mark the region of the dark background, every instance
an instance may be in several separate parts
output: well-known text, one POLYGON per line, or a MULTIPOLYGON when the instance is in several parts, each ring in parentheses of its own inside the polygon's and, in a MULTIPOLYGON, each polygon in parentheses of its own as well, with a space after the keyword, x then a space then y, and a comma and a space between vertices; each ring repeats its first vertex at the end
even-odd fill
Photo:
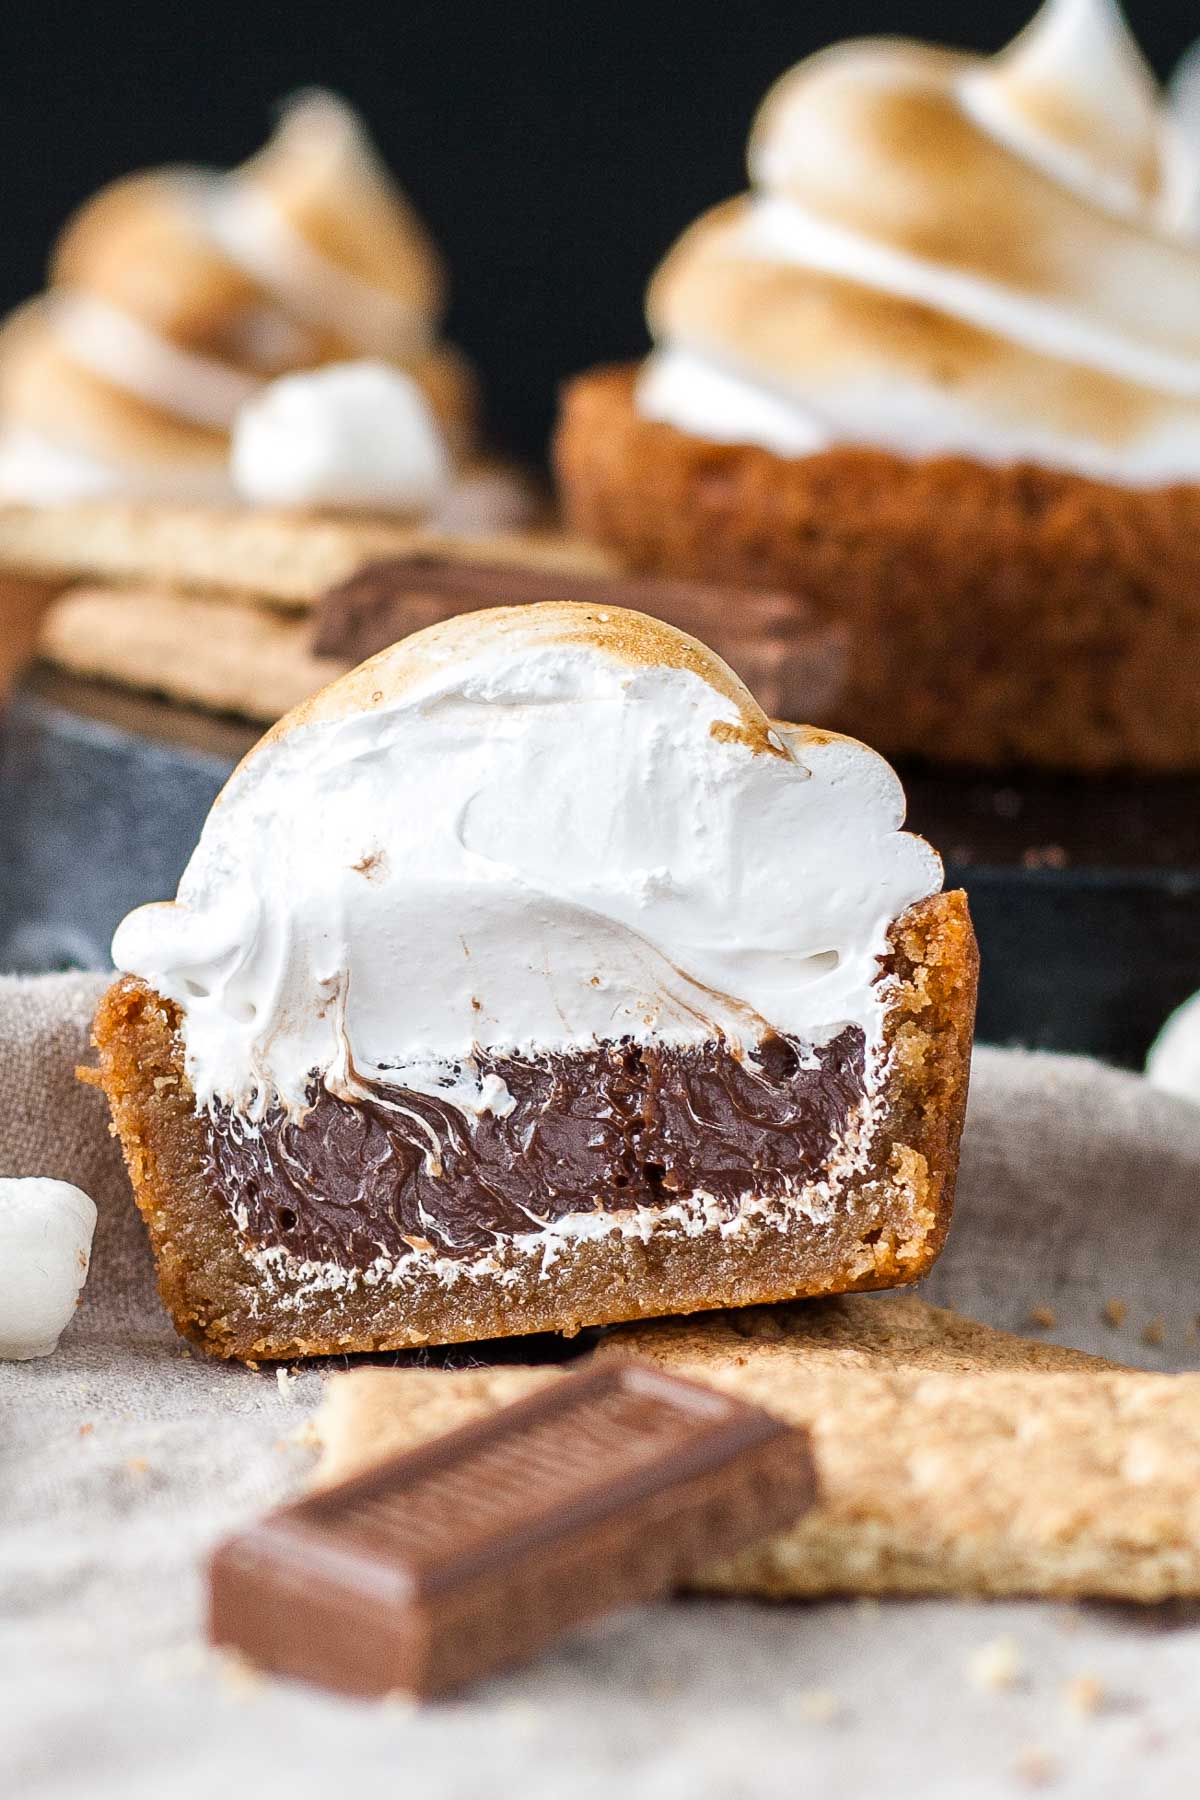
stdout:
MULTIPOLYGON (((451 330, 480 363, 497 437, 528 456, 540 453, 560 377, 593 361, 634 354, 645 344, 640 305, 647 275, 672 239, 703 207, 741 187, 747 126, 769 83, 802 55, 837 37, 889 31, 996 49, 1027 20, 1035 0, 823 0, 728 0, 722 5, 669 0, 563 0, 559 3, 472 5, 466 0, 291 0, 218 0, 114 6, 0 1, 0 308, 39 288, 49 241, 68 210, 106 179, 136 167, 177 160, 228 165, 262 143, 276 99, 315 81, 338 88, 362 109, 384 153, 441 241, 455 279, 451 330)), ((1130 0, 1129 14, 1151 59, 1163 73, 1200 30, 1197 0, 1130 0)))

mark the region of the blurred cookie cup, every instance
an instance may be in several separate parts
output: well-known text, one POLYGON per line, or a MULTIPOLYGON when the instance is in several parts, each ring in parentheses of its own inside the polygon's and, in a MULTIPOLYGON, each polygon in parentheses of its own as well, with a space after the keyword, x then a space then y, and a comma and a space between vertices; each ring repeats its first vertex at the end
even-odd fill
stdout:
POLYGON ((1052 0, 1009 49, 989 61, 889 39, 842 45, 800 64, 768 96, 750 139, 751 193, 715 209, 685 233, 651 283, 647 313, 655 348, 641 366, 592 370, 565 390, 555 452, 567 520, 639 569, 789 588, 847 625, 852 646, 841 696, 824 721, 868 737, 890 754, 988 766, 1023 763, 1074 771, 1197 769, 1200 760, 1200 242, 1196 230, 1196 161, 1111 0, 1052 0))
POLYGON ((374 556, 516 533, 536 515, 536 498, 524 474, 488 453, 482 434, 477 380, 467 358, 442 333, 447 283, 440 254, 351 109, 333 94, 313 89, 290 100, 267 147, 230 173, 180 167, 133 175, 104 188, 67 223, 51 259, 48 288, 0 327, 0 576, 28 641, 38 612, 23 596, 66 588, 67 613, 53 616, 40 646, 52 659, 124 680, 123 657, 76 640, 80 589, 125 613, 105 644, 155 643, 152 684, 171 694, 174 668, 191 660, 197 604, 213 609, 200 631, 254 651, 241 690, 274 717, 278 655, 286 653, 289 705, 315 676, 304 655, 304 614, 325 588, 374 556), (264 607, 286 619, 266 629, 245 610, 264 607))

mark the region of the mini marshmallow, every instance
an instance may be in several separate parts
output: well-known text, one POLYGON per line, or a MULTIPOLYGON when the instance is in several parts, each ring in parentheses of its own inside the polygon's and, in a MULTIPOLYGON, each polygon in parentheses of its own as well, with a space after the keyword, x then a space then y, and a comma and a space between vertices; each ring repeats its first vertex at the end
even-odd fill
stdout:
POLYGON ((97 1210, 89 1196, 73 1184, 48 1178, 0 1178, 0 1359, 27 1360, 51 1355, 74 1312, 87 1275, 97 1210))
POLYGON ((425 510, 448 489, 452 472, 448 452, 430 405, 413 377, 382 363, 366 361, 334 365, 276 380, 240 408, 234 424, 231 467, 234 486, 243 499, 255 504, 425 510))
POLYGON ((1164 1091, 1200 1104, 1200 992, 1171 1013, 1151 1048, 1147 1058, 1146 1073, 1151 1084, 1164 1091))

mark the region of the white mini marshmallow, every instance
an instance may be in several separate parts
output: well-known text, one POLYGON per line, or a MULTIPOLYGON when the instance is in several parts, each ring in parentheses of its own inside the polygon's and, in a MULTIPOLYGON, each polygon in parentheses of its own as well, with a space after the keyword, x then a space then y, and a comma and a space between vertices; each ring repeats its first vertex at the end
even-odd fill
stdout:
POLYGON ((1146 1074, 1151 1083, 1162 1090, 1200 1104, 1200 992, 1170 1015, 1151 1048, 1147 1059, 1146 1074))
POLYGON ((407 511, 428 509, 448 490, 452 475, 451 462, 441 431, 421 388, 408 374, 382 363, 365 361, 331 366, 275 380, 239 410, 233 429, 231 474, 237 493, 250 503, 283 506, 317 506, 407 511))
POLYGON ((88 1272, 91 1245, 97 1217, 96 1206, 86 1193, 69 1183, 47 1178, 0 1178, 0 1359, 25 1360, 51 1355, 74 1312, 88 1272))

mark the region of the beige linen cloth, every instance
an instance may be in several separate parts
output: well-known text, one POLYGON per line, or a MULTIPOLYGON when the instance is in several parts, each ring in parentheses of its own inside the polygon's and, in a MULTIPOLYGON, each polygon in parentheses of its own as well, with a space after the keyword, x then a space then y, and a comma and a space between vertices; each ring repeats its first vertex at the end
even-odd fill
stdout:
MULTIPOLYGON (((58 1353, 44 1362, 0 1365, 0 1795, 5 1800, 172 1800, 398 1794, 417 1800, 612 1800, 795 1800, 799 1796, 987 1800, 1041 1784, 1066 1796, 1193 1794, 1200 1747, 1200 1609, 1141 1612, 1013 1603, 839 1602, 790 1607, 691 1599, 608 1620, 530 1667, 438 1707, 368 1706, 247 1677, 202 1649, 202 1558, 214 1540, 303 1484, 312 1454, 295 1436, 320 1400, 321 1369, 286 1376, 204 1364, 182 1347, 160 1310, 139 1223, 98 1094, 75 1082, 101 977, 0 980, 0 1175, 47 1174, 75 1181, 94 1195, 100 1214, 88 1290, 58 1353)), ((928 1296, 999 1326, 1028 1331, 1036 1310, 1046 1336, 1149 1368, 1200 1367, 1200 1110, 1087 1060, 985 1050, 978 1053, 955 1227, 928 1296), (1104 1319, 1109 1301, 1128 1309, 1119 1328, 1104 1319)))

